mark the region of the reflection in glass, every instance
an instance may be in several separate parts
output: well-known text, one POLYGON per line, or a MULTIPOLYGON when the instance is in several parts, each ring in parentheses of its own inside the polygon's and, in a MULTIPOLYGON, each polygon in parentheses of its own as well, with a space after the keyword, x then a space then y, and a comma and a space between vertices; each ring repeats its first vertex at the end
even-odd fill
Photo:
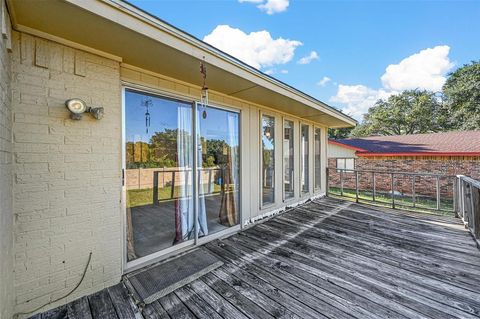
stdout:
POLYGON ((309 193, 309 126, 301 124, 301 129, 301 189, 303 193, 309 193))
POLYGON ((294 125, 293 121, 284 120, 284 134, 283 149, 284 157, 283 155, 284 175, 284 199, 288 199, 294 197, 294 125))
POLYGON ((275 133, 274 128, 275 124, 275 120, 272 116, 262 115, 262 130, 261 134, 262 138, 262 205, 274 203, 274 182, 275 152, 275 133))
POLYGON ((319 128, 315 128, 314 141, 314 185, 315 189, 320 189, 321 185, 321 129, 319 128))
POLYGON ((192 140, 192 108, 191 104, 127 90, 125 94, 125 108, 126 166, 125 177, 127 217, 127 248, 129 261, 142 257, 185 241, 194 238, 194 220, 192 190, 192 171, 193 147, 192 140))
POLYGON ((208 235, 239 224, 239 216, 240 184, 239 180, 240 172, 239 127, 239 114, 237 113, 210 107, 198 106, 199 135, 198 139, 199 143, 198 170, 199 192, 199 211, 205 210, 208 235))

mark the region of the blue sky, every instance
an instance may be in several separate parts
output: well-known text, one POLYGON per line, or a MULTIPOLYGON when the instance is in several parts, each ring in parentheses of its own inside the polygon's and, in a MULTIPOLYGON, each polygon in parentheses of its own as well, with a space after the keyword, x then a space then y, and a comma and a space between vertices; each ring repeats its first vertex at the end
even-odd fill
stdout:
POLYGON ((214 45, 283 81, 331 105, 340 108, 358 119, 379 98, 384 98, 408 88, 439 90, 447 73, 468 62, 480 59, 480 1, 375 1, 253 0, 165 1, 130 0, 132 3, 187 32, 214 45), (308 64, 299 64, 300 59, 309 56, 314 57, 308 64))

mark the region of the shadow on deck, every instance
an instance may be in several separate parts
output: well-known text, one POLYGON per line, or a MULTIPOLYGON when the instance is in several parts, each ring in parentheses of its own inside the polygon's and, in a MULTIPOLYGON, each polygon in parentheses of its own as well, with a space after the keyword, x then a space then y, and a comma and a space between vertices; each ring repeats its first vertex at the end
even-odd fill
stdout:
MULTIPOLYGON (((135 318, 156 318, 480 318, 480 252, 459 219, 447 217, 395 211, 326 198, 299 207, 228 238, 211 242, 204 247, 224 261, 223 266, 145 307, 141 314, 129 301, 123 286, 119 285, 75 301, 84 307, 74 307, 72 303, 56 309, 62 318, 135 318), (75 313, 83 309, 84 313, 75 313)), ((44 314, 43 318, 54 318, 44 314)))

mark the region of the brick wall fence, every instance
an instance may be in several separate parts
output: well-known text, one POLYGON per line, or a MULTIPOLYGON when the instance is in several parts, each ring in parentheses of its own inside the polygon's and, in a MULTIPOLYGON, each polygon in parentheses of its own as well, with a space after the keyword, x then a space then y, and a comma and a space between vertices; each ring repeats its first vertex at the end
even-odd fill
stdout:
MULTIPOLYGON (((354 167, 358 170, 365 170, 407 172, 438 174, 444 176, 440 178, 440 193, 442 199, 452 199, 453 193, 453 176, 461 174, 469 176, 475 179, 480 179, 480 157, 446 157, 439 158, 431 157, 415 158, 401 157, 397 158, 387 157, 382 157, 378 158, 356 158, 354 167)), ((423 196, 435 198, 436 194, 436 178, 429 176, 417 176, 415 180, 415 193, 419 196, 423 196)), ((406 175, 395 175, 395 191, 405 195, 412 195, 412 187, 413 177, 406 175)), ((391 191, 391 174, 376 174, 376 191, 387 193, 391 191)), ((359 189, 362 191, 371 191, 373 188, 373 178, 371 173, 359 173, 359 189)), ((340 187, 340 173, 334 169, 330 169, 329 174, 329 187, 340 187)), ((344 173, 344 188, 355 189, 355 173, 344 173)), ((328 163, 330 168, 336 168, 336 158, 329 158, 328 163)))

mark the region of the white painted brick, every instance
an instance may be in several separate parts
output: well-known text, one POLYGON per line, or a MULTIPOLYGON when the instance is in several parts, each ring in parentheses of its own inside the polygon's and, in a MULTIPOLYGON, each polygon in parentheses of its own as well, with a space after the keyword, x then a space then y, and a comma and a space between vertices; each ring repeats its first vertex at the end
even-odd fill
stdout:
MULTIPOLYGON (((90 251, 94 251, 94 259, 99 267, 92 267, 91 273, 76 296, 95 291, 118 281, 121 274, 122 239, 120 219, 120 159, 121 113, 120 69, 117 62, 62 46, 49 41, 39 40, 31 36, 15 33, 13 47, 14 74, 13 85, 13 134, 15 141, 15 166, 14 182, 16 223, 15 228, 15 248, 17 252, 15 265, 16 309, 29 308, 39 300, 55 298, 70 290, 77 282, 90 251), (78 96, 91 105, 105 106, 107 114, 103 120, 97 122, 87 113, 81 121, 71 121, 63 101, 78 96)), ((2 132, 2 125, 0 121, 0 141, 2 132)))

